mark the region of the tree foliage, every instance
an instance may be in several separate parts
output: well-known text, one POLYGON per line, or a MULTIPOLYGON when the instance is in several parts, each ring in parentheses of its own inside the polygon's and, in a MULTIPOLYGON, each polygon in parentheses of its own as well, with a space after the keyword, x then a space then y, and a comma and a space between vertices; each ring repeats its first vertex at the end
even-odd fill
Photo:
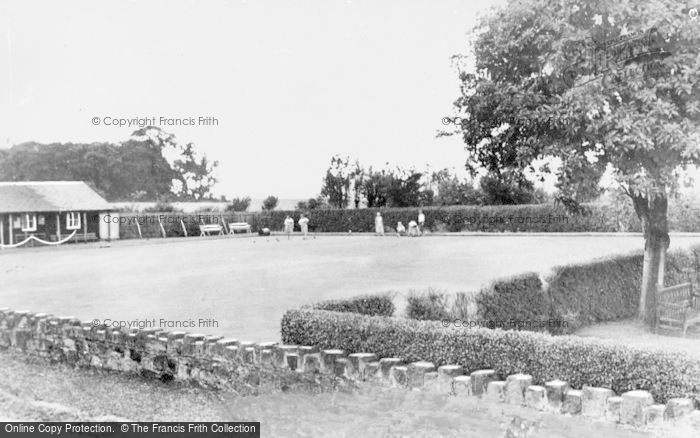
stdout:
POLYGON ((213 171, 218 165, 218 161, 210 162, 206 156, 200 156, 195 149, 193 143, 181 144, 177 141, 174 135, 166 132, 159 128, 149 126, 138 130, 132 133, 132 141, 146 143, 153 149, 169 159, 170 165, 173 171, 173 175, 171 191, 179 199, 186 199, 199 200, 211 197, 210 190, 217 180, 213 175, 213 171))
POLYGON ((18 144, 7 150, 0 150, 0 181, 32 181, 73 180, 85 181, 109 200, 197 200, 211 197, 211 189, 216 180, 211 174, 218 163, 210 163, 206 157, 198 158, 192 143, 183 146, 178 144, 174 136, 156 128, 144 128, 134 132, 130 139, 119 144, 105 143, 80 144, 70 143, 43 144, 32 142, 18 144))
POLYGON ((371 166, 366 168, 357 161, 351 164, 350 158, 342 159, 334 156, 331 166, 327 171, 320 198, 299 203, 296 209, 305 210, 312 206, 320 199, 327 199, 329 206, 336 208, 346 208, 352 199, 356 209, 363 203, 367 207, 412 207, 438 205, 476 205, 480 204, 499 205, 537 203, 546 202, 547 197, 542 191, 534 190, 534 184, 525 178, 522 173, 512 170, 497 175, 489 174, 481 178, 479 187, 475 188, 473 183, 460 180, 447 169, 436 171, 418 171, 413 168, 392 167, 387 162, 384 168, 376 169, 371 166))
POLYGON ((367 207, 381 207, 386 206, 388 201, 387 194, 390 183, 390 178, 385 170, 376 171, 370 166, 366 172, 359 188, 359 193, 366 199, 367 207))
POLYGON ((534 184, 528 180, 524 178, 522 174, 517 172, 501 172, 498 177, 491 175, 485 175, 479 181, 484 203, 488 205, 508 205, 529 204, 536 203, 534 188, 534 184))
POLYGON ((306 201, 299 201, 294 209, 301 211, 315 210, 329 207, 325 200, 322 196, 319 196, 315 198, 310 198, 306 201))
POLYGON ((264 199, 263 204, 263 209, 268 212, 273 210, 277 207, 279 200, 276 196, 271 195, 264 199))
POLYGON ((234 198, 231 202, 226 208, 227 211, 242 212, 247 211, 250 206, 251 202, 251 198, 248 196, 244 197, 238 197, 234 198))
POLYGON ((326 172, 321 191, 321 195, 327 197, 328 203, 332 206, 338 208, 346 208, 349 202, 352 183, 355 178, 362 172, 358 163, 351 163, 349 157, 343 158, 337 155, 332 157, 330 165, 326 172))
POLYGON ((557 157, 563 162, 557 173, 562 199, 576 206, 576 198, 594 190, 602 174, 609 169, 632 201, 643 224, 646 244, 644 284, 642 288, 642 312, 647 322, 653 322, 655 310, 654 294, 649 291, 657 281, 658 269, 669 241, 666 214, 667 197, 677 188, 677 169, 690 164, 700 164, 700 89, 700 57, 698 53, 699 29, 676 0, 623 0, 612 2, 600 0, 576 1, 523 0, 510 2, 504 7, 483 19, 474 33, 475 72, 460 72, 461 94, 455 103, 458 116, 456 132, 463 137, 468 155, 467 168, 483 167, 497 176, 509 171, 516 174, 532 169, 536 160, 557 157))
POLYGON ((440 206, 465 205, 479 205, 484 204, 485 199, 483 194, 480 189, 475 188, 472 182, 460 180, 457 176, 450 173, 448 169, 433 172, 431 179, 436 188, 436 196, 435 194, 433 205, 440 206))

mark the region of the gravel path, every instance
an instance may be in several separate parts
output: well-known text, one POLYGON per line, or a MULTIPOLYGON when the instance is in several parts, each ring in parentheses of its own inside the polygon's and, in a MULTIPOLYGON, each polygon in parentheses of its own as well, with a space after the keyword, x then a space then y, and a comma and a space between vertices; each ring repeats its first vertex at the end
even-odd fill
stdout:
POLYGON ((679 333, 668 334, 664 335, 651 332, 640 322, 634 319, 608 322, 585 327, 577 331, 574 335, 585 337, 595 337, 605 339, 610 339, 623 344, 638 346, 645 348, 663 350, 673 352, 683 352, 700 358, 700 330, 697 328, 689 332, 686 338, 680 337, 679 333))

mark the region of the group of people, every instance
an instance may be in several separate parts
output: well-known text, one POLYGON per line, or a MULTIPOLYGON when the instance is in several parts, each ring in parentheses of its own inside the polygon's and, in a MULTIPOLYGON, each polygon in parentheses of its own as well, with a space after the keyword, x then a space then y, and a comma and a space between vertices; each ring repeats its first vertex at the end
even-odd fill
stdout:
MULTIPOLYGON (((425 214, 419 209, 417 220, 410 220, 408 223, 408 229, 399 221, 396 227, 396 235, 399 236, 407 235, 413 237, 419 236, 424 234, 425 226, 425 214)), ((383 219, 381 213, 377 212, 375 219, 375 234, 383 237, 385 233, 383 219)), ((309 220, 304 214, 300 214, 300 218, 297 222, 301 230, 304 239, 306 239, 308 235, 308 228, 309 220)), ((284 221, 284 231, 290 240, 294 227, 294 221, 292 217, 287 215, 284 221)))
MULTIPOLYGON (((303 235, 303 239, 306 239, 308 235, 308 229, 309 219, 303 214, 301 214, 298 223, 299 226, 303 235)), ((293 231, 294 225, 294 221, 288 214, 284 221, 284 228, 285 232, 290 240, 293 231)))
MULTIPOLYGON (((413 237, 423 235, 425 228, 425 214, 419 209, 417 221, 411 219, 408 223, 408 229, 403 225, 401 221, 398 221, 396 228, 396 235, 399 236, 406 235, 413 237)), ((385 233, 384 228, 383 218, 380 212, 377 212, 375 219, 375 234, 383 237, 385 233)))

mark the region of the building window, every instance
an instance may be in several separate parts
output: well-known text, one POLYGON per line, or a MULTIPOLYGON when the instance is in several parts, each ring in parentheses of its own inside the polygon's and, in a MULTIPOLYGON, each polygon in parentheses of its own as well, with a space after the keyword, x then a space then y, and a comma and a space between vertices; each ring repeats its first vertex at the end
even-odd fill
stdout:
POLYGON ((24 232, 32 232, 37 230, 37 219, 35 214, 25 214, 21 216, 21 230, 24 232))
POLYGON ((81 217, 79 212, 70 212, 66 214, 66 226, 67 230, 77 230, 81 228, 81 217))

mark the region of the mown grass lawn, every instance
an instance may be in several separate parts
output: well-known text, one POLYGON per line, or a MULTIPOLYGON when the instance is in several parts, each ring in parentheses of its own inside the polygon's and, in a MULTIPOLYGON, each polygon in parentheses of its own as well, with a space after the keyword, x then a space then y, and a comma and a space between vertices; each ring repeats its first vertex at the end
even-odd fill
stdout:
MULTIPOLYGON (((641 236, 528 236, 488 235, 409 238, 358 236, 322 236, 309 240, 278 238, 199 238, 117 242, 49 248, 30 248, 0 252, 0 307, 52 313, 58 316, 75 316, 87 321, 95 319, 161 321, 192 321, 195 326, 184 331, 218 334, 255 341, 279 340, 279 321, 285 310, 320 300, 391 290, 398 291, 398 301, 410 290, 432 287, 450 292, 475 290, 494 279, 527 271, 547 271, 552 266, 641 249, 643 244, 641 236)), ((672 237, 672 248, 700 242, 700 237, 672 237)))

